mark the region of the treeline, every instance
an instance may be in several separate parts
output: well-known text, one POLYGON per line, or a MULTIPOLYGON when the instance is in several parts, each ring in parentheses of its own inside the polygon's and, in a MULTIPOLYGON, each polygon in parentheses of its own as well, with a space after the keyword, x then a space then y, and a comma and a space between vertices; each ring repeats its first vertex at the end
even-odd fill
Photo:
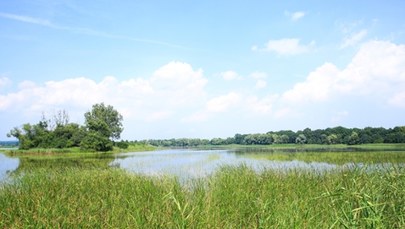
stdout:
POLYGON ((375 143, 405 143, 405 126, 401 126, 387 129, 382 127, 377 128, 367 127, 363 129, 357 128, 347 128, 339 126, 332 128, 312 130, 308 128, 294 132, 290 130, 272 131, 266 133, 248 134, 237 134, 233 137, 223 138, 204 139, 192 138, 167 139, 159 140, 145 140, 140 142, 154 145, 152 146, 175 147, 189 147, 205 145, 227 145, 231 144, 250 145, 292 144, 344 144, 351 145, 375 143))
POLYGON ((0 148, 6 148, 17 147, 18 145, 18 141, 0 141, 0 148))
POLYGON ((62 148, 79 147, 85 150, 98 151, 108 151, 113 149, 114 144, 120 147, 129 147, 125 142, 116 143, 112 140, 120 138, 120 134, 123 130, 122 123, 123 117, 111 106, 107 106, 102 103, 93 105, 92 110, 85 113, 85 124, 81 125, 69 122, 69 117, 66 111, 60 111, 51 118, 46 118, 44 114, 42 118, 37 124, 26 123, 20 127, 16 127, 7 134, 8 137, 14 137, 18 139, 20 149, 43 148, 62 148))

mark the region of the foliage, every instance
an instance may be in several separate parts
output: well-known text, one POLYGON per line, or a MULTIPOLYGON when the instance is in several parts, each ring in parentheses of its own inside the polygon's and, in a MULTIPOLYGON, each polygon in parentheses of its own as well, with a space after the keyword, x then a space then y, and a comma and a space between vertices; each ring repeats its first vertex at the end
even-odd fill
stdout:
POLYGON ((107 138, 99 132, 93 131, 89 131, 83 139, 80 144, 80 147, 85 150, 104 151, 109 151, 113 149, 113 142, 109 139, 107 138))
POLYGON ((102 103, 93 105, 93 110, 85 113, 86 122, 86 126, 81 126, 75 123, 69 123, 69 117, 66 111, 60 111, 51 119, 47 119, 44 115, 41 121, 33 125, 28 123, 21 126, 22 128, 15 127, 6 135, 9 137, 16 137, 19 141, 19 149, 26 150, 34 148, 61 148, 80 147, 85 150, 102 151, 108 151, 113 149, 113 143, 111 139, 118 139, 123 129, 122 126, 122 116, 111 106, 107 106, 102 103))
POLYGON ((237 144, 242 145, 260 145, 283 144, 322 144, 326 145, 333 144, 344 144, 351 145, 385 143, 405 143, 405 126, 386 129, 381 127, 377 128, 367 127, 363 129, 355 128, 346 128, 341 126, 332 128, 312 130, 308 128, 294 132, 290 130, 270 131, 266 133, 246 134, 235 134, 234 137, 222 138, 214 138, 210 140, 204 139, 190 139, 186 138, 174 139, 165 139, 161 140, 157 139, 145 140, 143 142, 156 146, 173 147, 191 147, 205 145, 212 145, 216 146, 221 145, 237 144))
POLYGON ((123 118, 121 114, 118 113, 112 106, 108 105, 104 105, 103 103, 93 105, 92 110, 84 114, 85 118, 85 124, 86 128, 90 131, 94 131, 107 138, 115 139, 119 139, 120 135, 123 130, 122 122, 123 118))
POLYGON ((129 144, 128 141, 121 141, 119 142, 115 142, 115 144, 118 148, 123 149, 127 149, 129 148, 129 144))

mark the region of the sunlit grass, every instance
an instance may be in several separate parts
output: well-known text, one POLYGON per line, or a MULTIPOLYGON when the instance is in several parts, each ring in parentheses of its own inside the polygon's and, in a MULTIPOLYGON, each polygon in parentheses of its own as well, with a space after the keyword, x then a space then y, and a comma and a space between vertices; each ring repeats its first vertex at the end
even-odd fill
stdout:
POLYGON ((246 166, 233 167, 229 166, 221 169, 207 179, 195 181, 183 186, 175 178, 153 178, 129 174, 119 169, 85 168, 38 168, 17 178, 14 182, 4 185, 0 190, 0 228, 24 228, 28 227, 39 228, 98 228, 103 227, 126 228, 327 228, 331 227, 366 228, 404 228, 405 222, 405 168, 394 166, 391 170, 383 172, 379 171, 365 172, 360 169, 334 172, 322 175, 309 172, 295 171, 284 173, 269 170, 258 174, 246 166))
MULTIPOLYGON (((69 148, 61 148, 63 149, 55 148, 35 148, 26 150, 16 149, 5 149, 4 152, 9 155, 12 156, 36 155, 43 155, 66 154, 84 154, 101 153, 99 152, 92 152, 80 149, 79 147, 73 147, 69 148)), ((131 152, 151 151, 156 149, 156 147, 146 144, 130 144, 127 149, 122 149, 114 146, 112 151, 105 152, 108 153, 131 152)))
POLYGON ((260 159, 286 161, 296 160, 308 162, 324 162, 336 164, 355 163, 405 163, 405 152, 399 151, 400 152, 392 151, 393 152, 387 151, 376 152, 372 151, 370 152, 302 152, 288 153, 284 152, 266 153, 254 153, 242 154, 242 156, 247 157, 258 159, 260 159))

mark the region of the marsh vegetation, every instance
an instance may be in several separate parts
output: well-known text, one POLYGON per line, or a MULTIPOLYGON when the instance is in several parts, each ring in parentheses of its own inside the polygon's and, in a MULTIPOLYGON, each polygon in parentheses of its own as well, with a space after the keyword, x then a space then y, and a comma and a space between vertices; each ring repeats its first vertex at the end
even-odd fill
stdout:
MULTIPOLYGON (((222 165, 214 172, 204 177, 182 181, 178 176, 133 173, 110 165, 118 156, 113 153, 73 153, 25 154, 19 155, 20 166, 12 175, 13 181, 0 185, 0 228, 41 227, 111 227, 126 228, 130 227, 145 228, 318 228, 403 228, 405 224, 405 185, 404 151, 398 149, 394 152, 378 151, 348 152, 263 152, 263 148, 255 153, 253 148, 242 157, 261 157, 257 160, 279 161, 284 160, 321 161, 325 160, 335 164, 344 163, 343 158, 360 162, 365 166, 346 169, 333 169, 325 173, 318 173, 304 169, 290 169, 283 172, 273 169, 264 169, 259 171, 246 164, 222 165), (369 169, 377 161, 382 159, 386 162, 384 170, 369 169)), ((209 155, 208 159, 217 160, 218 156, 209 155)))

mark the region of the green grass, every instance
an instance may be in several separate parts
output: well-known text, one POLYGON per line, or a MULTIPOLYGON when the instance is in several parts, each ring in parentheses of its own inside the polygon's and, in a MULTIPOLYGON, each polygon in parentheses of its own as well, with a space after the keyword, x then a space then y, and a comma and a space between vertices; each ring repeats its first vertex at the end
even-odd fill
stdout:
POLYGON ((145 144, 130 144, 128 148, 126 149, 121 149, 115 146, 113 152, 135 152, 148 151, 152 151, 156 149, 157 148, 151 145, 145 144))
POLYGON ((224 167, 209 178, 182 185, 175 178, 154 178, 132 175, 118 169, 72 167, 64 169, 37 168, 25 173, 10 184, 3 185, 0 189, 0 228, 72 228, 98 228, 103 227, 126 228, 331 228, 405 228, 405 168, 395 167, 387 172, 365 172, 361 169, 352 171, 343 171, 319 175, 310 172, 296 171, 281 174, 274 171, 268 171, 258 174, 245 166, 224 167))
MULTIPOLYGON (((26 150, 16 149, 5 149, 4 152, 9 155, 12 156, 36 155, 42 155, 65 154, 71 154, 102 153, 100 152, 92 152, 80 149, 79 147, 74 147, 70 148, 61 148, 63 149, 55 148, 35 148, 26 150)), ((114 147, 112 151, 105 152, 108 153, 132 152, 151 151, 156 149, 156 147, 150 145, 144 144, 132 144, 126 149, 121 149, 117 147, 114 147)))
POLYGON ((287 161, 296 160, 308 162, 324 162, 336 164, 355 163, 405 163, 405 151, 372 151, 370 152, 301 152, 287 153, 283 152, 267 153, 254 153, 240 154, 246 157, 251 157, 249 158, 272 160, 287 161))

